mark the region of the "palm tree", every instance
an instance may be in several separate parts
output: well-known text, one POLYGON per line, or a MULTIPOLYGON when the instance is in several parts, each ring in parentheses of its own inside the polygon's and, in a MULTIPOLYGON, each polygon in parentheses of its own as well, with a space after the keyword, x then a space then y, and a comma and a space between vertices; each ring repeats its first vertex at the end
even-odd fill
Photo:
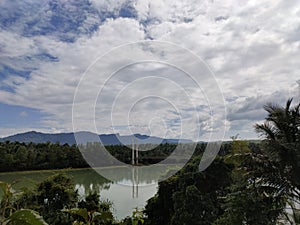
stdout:
POLYGON ((263 124, 256 124, 255 127, 256 131, 266 138, 263 142, 262 152, 268 159, 272 167, 271 173, 265 175, 265 181, 271 186, 277 189, 277 193, 285 197, 287 202, 292 204, 299 201, 300 197, 300 112, 299 114, 300 104, 292 107, 292 98, 287 100, 287 102, 285 107, 270 103, 263 108, 268 112, 268 116, 263 124))
POLYGON ((256 124, 255 128, 257 132, 266 137, 264 148, 266 154, 270 159, 272 161, 277 164, 282 171, 297 188, 300 189, 300 175, 299 177, 300 167, 300 114, 299 110, 300 108, 300 104, 292 108, 291 105, 293 99, 292 98, 287 101, 285 108, 278 105, 269 103, 264 108, 269 113, 264 124, 256 124))
POLYGON ((300 120, 299 110, 300 104, 291 109, 291 104, 293 99, 292 98, 287 101, 285 108, 278 105, 270 103, 263 108, 269 113, 264 124, 261 125, 257 124, 256 126, 256 130, 266 136, 266 138, 273 141, 277 141, 287 143, 299 142, 300 127, 300 123, 299 118, 300 120))

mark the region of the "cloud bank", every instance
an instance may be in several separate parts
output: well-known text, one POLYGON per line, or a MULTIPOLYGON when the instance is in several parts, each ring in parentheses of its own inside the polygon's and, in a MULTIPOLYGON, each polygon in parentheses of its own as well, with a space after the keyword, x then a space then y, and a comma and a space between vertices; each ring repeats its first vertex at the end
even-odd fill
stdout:
MULTIPOLYGON (((276 102, 283 105, 289 96, 299 101, 298 90, 300 47, 300 2, 279 0, 273 1, 198 1, 194 0, 182 1, 161 0, 153 1, 148 0, 106 1, 87 0, 35 1, 12 1, 7 0, 0 3, 0 103, 21 106, 39 110, 43 115, 39 120, 38 130, 51 132, 56 131, 62 132, 72 130, 72 107, 74 94, 81 78, 88 67, 99 57, 121 45, 146 40, 167 41, 190 50, 209 65, 224 96, 227 111, 225 139, 238 133, 244 138, 253 138, 257 137, 253 130, 253 124, 263 120, 266 115, 262 108, 267 102, 276 102)), ((129 125, 135 128, 130 131, 177 138, 180 134, 180 117, 171 103, 157 98, 143 99, 131 109, 131 114, 127 117, 130 96, 140 95, 150 89, 154 92, 159 93, 186 113, 185 123, 189 124, 198 123, 200 132, 199 140, 206 140, 212 128, 209 122, 211 113, 205 94, 201 90, 189 84, 186 74, 171 67, 157 63, 148 63, 126 67, 106 86, 105 99, 102 105, 95 105, 97 130, 101 133, 118 132, 127 134, 129 125), (170 78, 190 93, 189 99, 198 110, 190 110, 191 106, 183 98, 179 88, 163 80, 151 79, 131 86, 117 99, 113 98, 134 79, 147 75, 170 78), (201 116, 199 121, 194 120, 195 111, 201 116), (117 103, 114 111, 109 107, 113 101, 117 103), (115 119, 112 127, 110 120, 112 111, 115 119)), ((81 102, 95 101, 89 97, 88 92, 99 90, 106 76, 95 70, 95 76, 100 83, 91 82, 81 102)), ((15 131, 27 131, 30 127, 15 126, 2 128, 0 135, 7 135, 15 131)), ((83 107, 80 128, 84 130, 89 130, 87 116, 83 107)), ((118 68, 118 59, 110 66, 118 68)), ((215 125, 225 122, 215 118, 215 125)), ((142 57, 147 51, 134 53, 142 57)), ((184 138, 191 138, 188 133, 184 138)))

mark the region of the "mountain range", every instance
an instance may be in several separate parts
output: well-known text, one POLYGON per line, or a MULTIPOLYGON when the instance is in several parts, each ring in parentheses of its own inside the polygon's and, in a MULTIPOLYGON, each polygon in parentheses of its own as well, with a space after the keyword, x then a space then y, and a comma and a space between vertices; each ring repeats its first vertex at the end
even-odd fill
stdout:
POLYGON ((52 134, 48 133, 44 133, 33 131, 29 131, 31 132, 22 133, 2 138, 0 138, 0 142, 8 141, 12 142, 29 143, 31 142, 36 143, 44 143, 48 142, 53 143, 67 144, 71 145, 76 144, 81 144, 89 142, 95 142, 100 140, 104 145, 128 145, 132 144, 133 135, 139 144, 158 144, 171 143, 175 144, 180 142, 181 143, 190 143, 193 141, 186 139, 166 139, 158 137, 145 135, 141 134, 125 135, 113 134, 101 134, 99 135, 94 133, 82 131, 83 132, 69 133, 56 133, 52 134))

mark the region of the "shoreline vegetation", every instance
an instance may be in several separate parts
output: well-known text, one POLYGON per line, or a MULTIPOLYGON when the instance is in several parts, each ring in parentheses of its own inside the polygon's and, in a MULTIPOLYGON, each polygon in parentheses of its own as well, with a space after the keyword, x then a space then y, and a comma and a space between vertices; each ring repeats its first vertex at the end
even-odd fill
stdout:
MULTIPOLYGON (((111 166, 116 167, 131 164, 131 149, 126 146, 117 145, 113 146, 106 146, 105 149, 98 143, 88 143, 85 149, 74 145, 70 146, 68 144, 60 145, 59 143, 53 144, 49 143, 41 143, 37 144, 31 143, 28 144, 24 143, 5 141, 7 142, 0 142, 0 172, 29 171, 42 170, 87 168, 107 167, 111 166), (103 158, 107 155, 106 149, 111 156, 103 158), (85 159, 90 159, 88 164, 85 159)), ((194 146, 187 144, 183 144, 180 146, 182 155, 170 157, 172 153, 178 145, 176 144, 161 144, 156 146, 146 145, 140 145, 139 148, 153 149, 149 151, 140 151, 139 156, 139 165, 145 166, 159 163, 168 158, 167 164, 176 164, 187 161, 193 153, 203 152, 206 146, 206 143, 201 143, 194 146)), ((230 147, 230 143, 226 142, 221 146, 220 154, 226 154, 230 147)))

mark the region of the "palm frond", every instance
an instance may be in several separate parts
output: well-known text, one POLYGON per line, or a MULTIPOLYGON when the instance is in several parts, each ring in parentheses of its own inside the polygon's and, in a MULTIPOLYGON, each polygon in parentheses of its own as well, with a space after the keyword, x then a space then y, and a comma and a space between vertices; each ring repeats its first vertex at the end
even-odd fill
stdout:
POLYGON ((274 129, 269 122, 265 122, 264 124, 257 124, 255 125, 255 129, 257 133, 261 133, 261 135, 265 136, 269 139, 276 140, 275 135, 276 135, 274 131, 274 129))

